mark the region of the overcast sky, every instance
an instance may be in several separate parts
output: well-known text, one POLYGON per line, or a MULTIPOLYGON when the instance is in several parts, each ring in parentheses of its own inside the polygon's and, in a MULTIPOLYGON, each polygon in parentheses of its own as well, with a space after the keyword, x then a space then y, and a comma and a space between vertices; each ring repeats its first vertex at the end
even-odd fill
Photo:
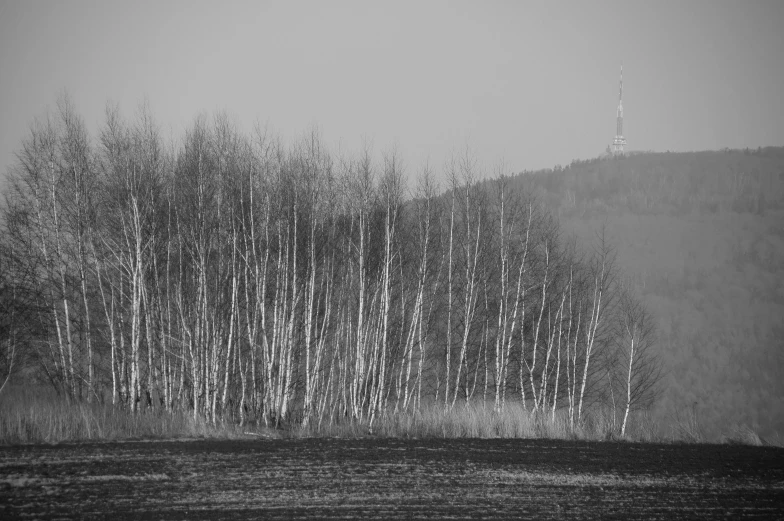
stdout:
POLYGON ((469 146, 485 166, 503 159, 512 172, 545 167, 599 155, 614 136, 620 62, 624 65, 625 135, 631 150, 687 150, 784 145, 784 1, 496 2, 387 1, 327 2, 21 1, 0 0, 0 169, 5 172, 33 118, 54 107, 58 94, 67 90, 93 133, 102 123, 106 100, 116 101, 129 117, 146 96, 164 131, 179 138, 198 114, 225 109, 247 131, 259 119, 289 142, 317 124, 332 149, 359 150, 363 135, 371 139, 378 155, 396 143, 411 175, 427 160, 439 170, 450 153, 469 146))

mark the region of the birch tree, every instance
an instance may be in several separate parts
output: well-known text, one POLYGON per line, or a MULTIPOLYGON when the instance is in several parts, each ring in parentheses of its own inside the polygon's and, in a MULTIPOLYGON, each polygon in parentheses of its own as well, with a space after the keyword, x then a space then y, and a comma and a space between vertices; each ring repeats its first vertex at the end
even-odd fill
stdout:
POLYGON ((649 407, 654 400, 658 391, 657 386, 661 377, 661 365, 656 353, 655 325, 652 318, 641 302, 635 298, 630 287, 626 286, 621 289, 619 312, 621 334, 617 338, 618 364, 623 369, 625 398, 621 428, 621 436, 625 435, 629 414, 632 409, 649 407))

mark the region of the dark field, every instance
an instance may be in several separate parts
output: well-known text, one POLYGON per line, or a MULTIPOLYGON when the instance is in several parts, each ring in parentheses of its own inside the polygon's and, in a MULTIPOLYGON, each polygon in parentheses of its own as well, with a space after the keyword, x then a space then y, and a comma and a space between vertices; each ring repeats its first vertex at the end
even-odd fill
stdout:
POLYGON ((172 519, 215 518, 448 518, 528 518, 533 519, 598 518, 649 519, 738 517, 784 518, 784 449, 764 447, 571 442, 540 440, 493 440, 307 439, 299 440, 139 442, 0 447, 0 518, 151 518, 172 519))

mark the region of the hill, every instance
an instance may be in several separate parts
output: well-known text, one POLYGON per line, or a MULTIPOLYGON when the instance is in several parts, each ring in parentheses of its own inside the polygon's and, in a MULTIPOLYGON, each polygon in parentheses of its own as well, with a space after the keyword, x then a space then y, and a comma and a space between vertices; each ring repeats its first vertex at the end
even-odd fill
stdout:
POLYGON ((784 237, 784 147, 771 147, 757 150, 731 150, 679 153, 640 153, 618 158, 607 157, 573 162, 569 167, 520 174, 515 181, 530 185, 558 215, 565 230, 589 241, 603 225, 618 250, 619 263, 659 322, 659 343, 666 369, 666 390, 656 413, 670 420, 686 420, 685 415, 695 415, 709 437, 740 423, 753 427, 764 436, 784 434, 784 237))

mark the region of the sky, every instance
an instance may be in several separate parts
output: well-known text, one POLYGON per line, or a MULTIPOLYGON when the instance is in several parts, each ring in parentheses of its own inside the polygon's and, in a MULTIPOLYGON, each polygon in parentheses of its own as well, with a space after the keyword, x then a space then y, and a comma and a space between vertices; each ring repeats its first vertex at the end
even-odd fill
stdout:
POLYGON ((511 172, 550 167, 600 155, 614 138, 620 64, 624 72, 624 133, 630 150, 678 151, 784 145, 784 1, 674 1, 576 2, 344 1, 233 2, 0 0, 0 172, 6 171, 34 119, 53 109, 60 94, 67 92, 95 137, 104 120, 106 102, 116 102, 129 118, 146 99, 165 134, 180 140, 197 115, 225 111, 247 132, 259 121, 289 144, 316 126, 330 149, 353 155, 368 141, 377 155, 396 147, 410 176, 428 164, 438 172, 450 156, 469 149, 485 170, 502 161, 511 172))

